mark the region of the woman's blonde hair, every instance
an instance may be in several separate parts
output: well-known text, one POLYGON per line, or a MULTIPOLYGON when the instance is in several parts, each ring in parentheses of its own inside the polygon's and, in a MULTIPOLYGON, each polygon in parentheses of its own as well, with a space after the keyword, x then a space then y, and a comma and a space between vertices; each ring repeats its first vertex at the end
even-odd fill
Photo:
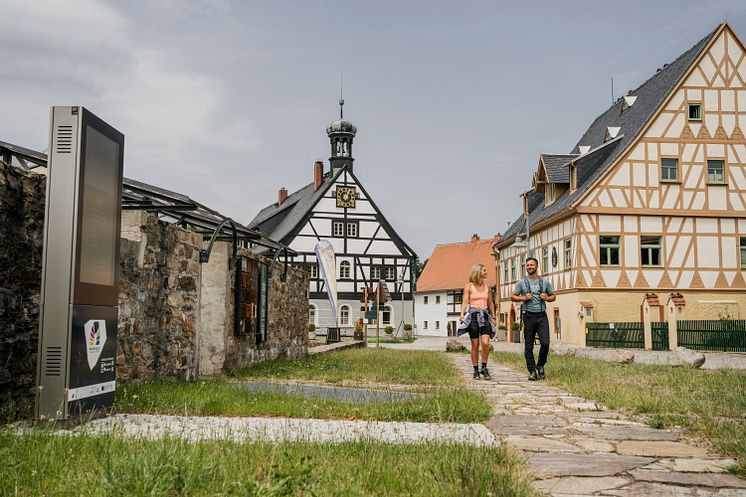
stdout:
POLYGON ((485 267, 483 264, 479 263, 474 265, 471 269, 469 273, 469 281, 473 284, 477 284, 482 282, 482 277, 481 275, 482 271, 485 267))

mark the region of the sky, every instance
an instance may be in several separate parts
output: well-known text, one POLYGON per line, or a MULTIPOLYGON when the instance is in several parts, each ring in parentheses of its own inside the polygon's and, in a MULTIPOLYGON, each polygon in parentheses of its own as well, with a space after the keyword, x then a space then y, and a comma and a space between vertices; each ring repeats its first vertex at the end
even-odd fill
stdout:
POLYGON ((125 2, 94 0, 0 0, 4 28, 0 30, 0 140, 40 151, 49 145, 49 108, 54 105, 83 105, 125 134, 125 176, 182 193, 247 225, 262 207, 275 202, 281 186, 292 192, 313 181, 313 161, 329 159, 330 147, 324 128, 339 115, 340 74, 344 81, 345 117, 359 127, 353 149, 356 175, 398 233, 424 261, 436 244, 465 241, 475 232, 483 238, 502 232, 521 212, 520 192, 528 190, 541 153, 569 153, 590 123, 612 103, 612 80, 616 99, 636 87, 727 19, 738 34, 746 39, 746 2, 739 0, 598 2, 566 0, 519 2, 469 1, 324 1, 132 0, 125 2))

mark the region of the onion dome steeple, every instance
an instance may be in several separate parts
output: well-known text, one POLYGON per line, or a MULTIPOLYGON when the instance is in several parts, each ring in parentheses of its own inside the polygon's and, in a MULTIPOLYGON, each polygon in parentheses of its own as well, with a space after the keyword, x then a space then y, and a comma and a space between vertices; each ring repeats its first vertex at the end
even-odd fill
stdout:
POLYGON ((343 114, 344 99, 340 98, 339 102, 340 108, 340 118, 332 122, 328 125, 326 130, 331 142, 331 155, 330 159, 331 173, 333 175, 342 167, 346 164, 350 171, 354 160, 352 156, 352 143, 357 131, 357 127, 349 121, 344 119, 343 114))

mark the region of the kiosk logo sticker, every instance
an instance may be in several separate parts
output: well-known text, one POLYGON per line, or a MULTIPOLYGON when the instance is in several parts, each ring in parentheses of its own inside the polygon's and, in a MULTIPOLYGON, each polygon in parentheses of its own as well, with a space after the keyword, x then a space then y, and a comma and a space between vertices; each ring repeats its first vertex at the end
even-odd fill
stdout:
POLYGON ((100 357, 107 339, 106 326, 105 320, 90 320, 84 324, 84 328, 87 357, 89 368, 92 372, 100 357))

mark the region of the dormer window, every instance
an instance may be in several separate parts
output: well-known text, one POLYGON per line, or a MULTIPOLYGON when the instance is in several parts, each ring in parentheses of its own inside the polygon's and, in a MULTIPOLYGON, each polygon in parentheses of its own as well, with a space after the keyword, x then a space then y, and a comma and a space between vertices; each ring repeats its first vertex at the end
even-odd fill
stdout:
POLYGON ((621 128, 622 127, 607 127, 606 133, 605 135, 604 142, 606 142, 612 139, 617 137, 621 128))
POLYGON ((688 103, 688 120, 693 121, 701 121, 702 117, 701 112, 701 103, 688 103))
POLYGON ((549 205, 549 204, 553 203, 556 197, 556 187, 555 183, 547 182, 545 189, 545 205, 549 205))
POLYGON ((575 191, 577 188, 577 167, 575 163, 570 164, 570 187, 571 191, 575 191))
POLYGON ((624 112, 627 108, 632 107, 635 102, 638 96, 634 96, 628 95, 623 97, 621 105, 621 111, 624 112))

